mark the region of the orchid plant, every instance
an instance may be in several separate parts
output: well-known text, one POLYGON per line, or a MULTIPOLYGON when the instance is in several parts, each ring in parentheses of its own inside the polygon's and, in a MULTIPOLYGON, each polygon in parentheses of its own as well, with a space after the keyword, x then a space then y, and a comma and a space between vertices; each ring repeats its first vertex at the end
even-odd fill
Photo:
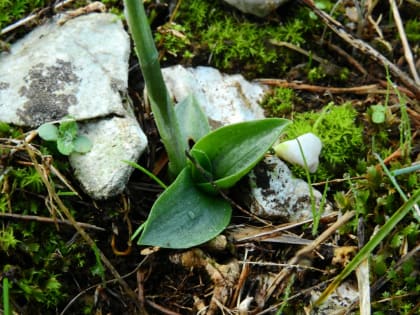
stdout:
POLYGON ((159 64, 158 57, 142 1, 134 0, 125 0, 126 17, 136 47, 136 51, 145 81, 147 91, 158 129, 169 158, 169 171, 174 181, 160 196, 154 204, 146 221, 138 229, 132 237, 136 237, 141 233, 137 244, 173 248, 188 248, 204 243, 221 233, 229 223, 232 211, 231 205, 220 192, 233 186, 258 163, 278 138, 289 121, 284 119, 274 118, 245 122, 226 126, 210 132, 208 121, 194 97, 190 97, 173 106, 165 85, 159 64), (192 148, 187 147, 190 139, 195 143, 192 148))

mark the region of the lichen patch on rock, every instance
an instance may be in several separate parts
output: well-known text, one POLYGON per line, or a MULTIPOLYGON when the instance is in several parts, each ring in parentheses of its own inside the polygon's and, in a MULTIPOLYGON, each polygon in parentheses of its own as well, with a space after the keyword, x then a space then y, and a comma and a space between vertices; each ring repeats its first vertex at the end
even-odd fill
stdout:
POLYGON ((67 115, 69 106, 77 104, 76 93, 78 89, 78 84, 81 80, 74 71, 74 67, 71 62, 65 61, 57 58, 55 64, 48 66, 42 63, 38 63, 32 67, 24 78, 25 83, 19 90, 19 94, 23 97, 27 99, 22 108, 17 109, 17 114, 26 125, 39 125, 48 121, 60 119, 67 115))

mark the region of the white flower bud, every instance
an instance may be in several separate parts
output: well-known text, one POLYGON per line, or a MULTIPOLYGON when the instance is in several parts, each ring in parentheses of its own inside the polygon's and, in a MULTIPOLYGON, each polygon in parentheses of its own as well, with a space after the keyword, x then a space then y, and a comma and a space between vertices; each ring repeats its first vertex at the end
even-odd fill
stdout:
POLYGON ((274 146, 273 148, 278 156, 284 160, 293 164, 297 164, 305 168, 305 163, 302 152, 306 160, 306 163, 310 172, 312 173, 316 171, 318 167, 319 161, 319 155, 321 151, 322 147, 322 142, 317 136, 312 133, 307 133, 300 136, 293 140, 286 141, 274 146), (299 144, 300 142, 301 150, 299 144))

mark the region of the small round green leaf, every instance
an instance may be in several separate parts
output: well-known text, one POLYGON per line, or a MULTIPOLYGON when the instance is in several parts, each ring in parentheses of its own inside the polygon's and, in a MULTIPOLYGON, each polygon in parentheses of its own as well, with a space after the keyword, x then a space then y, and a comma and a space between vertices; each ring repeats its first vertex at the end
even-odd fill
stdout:
POLYGON ((38 131, 39 136, 43 139, 47 141, 56 141, 58 137, 58 128, 53 124, 49 123, 45 123, 38 127, 37 131, 38 131))
POLYGON ((59 129, 59 138, 62 137, 66 137, 74 139, 76 138, 78 132, 78 128, 77 123, 75 120, 71 119, 69 120, 65 120, 61 122, 58 129, 59 129))
POLYGON ((85 153, 90 151, 93 145, 89 138, 85 137, 87 136, 79 135, 81 136, 77 136, 73 143, 74 147, 74 151, 80 153, 85 153))
POLYGON ((372 113, 371 118, 372 116, 372 122, 377 123, 375 124, 380 124, 385 122, 386 114, 386 107, 382 105, 378 104, 380 105, 372 105, 371 107, 372 113))
POLYGON ((57 148, 60 153, 64 155, 70 155, 74 150, 74 138, 68 135, 64 135, 66 136, 59 136, 57 140, 57 148))

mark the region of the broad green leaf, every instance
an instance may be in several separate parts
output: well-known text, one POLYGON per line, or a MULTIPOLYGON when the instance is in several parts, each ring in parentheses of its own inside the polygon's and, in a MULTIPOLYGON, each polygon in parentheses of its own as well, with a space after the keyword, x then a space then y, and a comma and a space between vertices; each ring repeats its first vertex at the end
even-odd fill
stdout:
POLYGON ((229 222, 231 215, 231 207, 229 203, 223 199, 215 196, 211 196, 206 194, 197 188, 194 184, 191 177, 191 171, 187 166, 178 176, 176 180, 162 194, 155 203, 144 226, 144 230, 137 244, 143 245, 158 246, 166 248, 189 248, 203 243, 213 238, 222 232, 229 222))
POLYGON ((73 142, 74 147, 74 151, 80 153, 85 153, 90 151, 93 145, 89 138, 85 137, 87 136, 79 135, 81 136, 77 136, 75 140, 73 142))
POLYGON ((201 138, 210 132, 210 129, 207 117, 202 110, 197 100, 192 93, 190 95, 180 102, 175 106, 175 111, 177 118, 178 122, 183 122, 179 124, 181 133, 184 139, 190 140, 191 138, 195 143, 201 138))
POLYGON ((38 135, 43 139, 47 141, 56 141, 58 137, 58 129, 54 124, 50 123, 45 123, 38 127, 38 135))
MULTIPOLYGON (((214 182, 221 189, 232 187, 238 181, 255 166, 277 139, 290 121, 278 118, 269 118, 267 119, 245 122, 231 125, 220 128, 210 133, 198 141, 193 147, 191 153, 196 159, 200 161, 199 157, 195 156, 195 151, 202 151, 206 153, 211 162, 214 182)), ((195 180, 201 188, 208 192, 214 192, 213 186, 201 178, 195 177, 195 180)))

